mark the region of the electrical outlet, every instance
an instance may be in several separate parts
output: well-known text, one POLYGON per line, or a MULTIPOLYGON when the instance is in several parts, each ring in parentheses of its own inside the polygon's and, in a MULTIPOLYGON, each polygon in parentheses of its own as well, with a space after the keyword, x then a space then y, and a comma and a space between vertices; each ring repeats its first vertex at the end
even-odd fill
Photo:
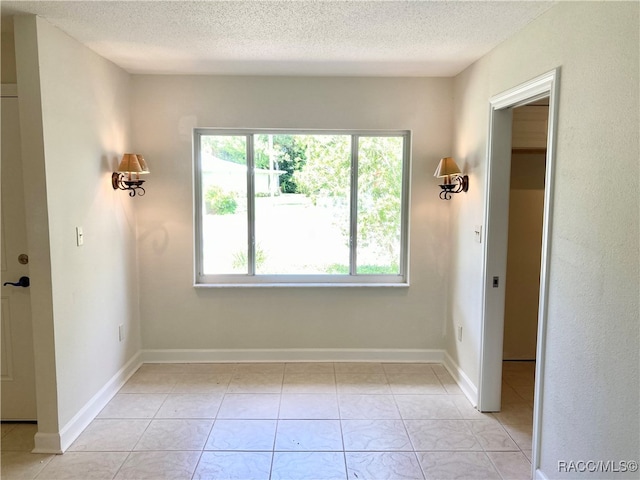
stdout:
POLYGON ((123 341, 125 337, 124 333, 124 326, 122 323, 118 328, 119 341, 121 342, 123 341))
POLYGON ((457 340, 461 342, 462 340, 462 327, 461 325, 457 325, 457 340))

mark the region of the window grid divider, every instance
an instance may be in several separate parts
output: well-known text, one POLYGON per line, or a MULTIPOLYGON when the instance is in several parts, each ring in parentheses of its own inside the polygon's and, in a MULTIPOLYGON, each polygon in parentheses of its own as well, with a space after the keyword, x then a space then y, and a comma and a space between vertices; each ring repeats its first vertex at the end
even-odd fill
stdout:
POLYGON ((350 261, 349 274, 353 276, 357 274, 357 214, 358 172, 358 151, 359 135, 351 135, 351 165, 350 204, 350 261))
POLYGON ((248 242, 247 267, 249 276, 255 276, 256 262, 255 263, 256 253, 255 230, 255 182, 254 139, 254 135, 250 134, 246 136, 246 143, 247 157, 246 161, 247 169, 247 205, 248 227, 248 242))

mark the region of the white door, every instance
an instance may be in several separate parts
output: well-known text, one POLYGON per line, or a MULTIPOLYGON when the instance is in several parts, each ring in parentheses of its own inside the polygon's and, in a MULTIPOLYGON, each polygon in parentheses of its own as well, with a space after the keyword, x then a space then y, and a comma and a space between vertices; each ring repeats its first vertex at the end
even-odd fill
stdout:
POLYGON ((18 101, 17 96, 5 97, 3 92, 1 108, 1 214, 2 218, 1 235, 1 330, 0 357, 1 377, 1 420, 36 420, 36 401, 33 340, 29 287, 3 285, 7 282, 18 282, 21 277, 28 277, 29 273, 25 217, 23 178, 21 159, 18 101))

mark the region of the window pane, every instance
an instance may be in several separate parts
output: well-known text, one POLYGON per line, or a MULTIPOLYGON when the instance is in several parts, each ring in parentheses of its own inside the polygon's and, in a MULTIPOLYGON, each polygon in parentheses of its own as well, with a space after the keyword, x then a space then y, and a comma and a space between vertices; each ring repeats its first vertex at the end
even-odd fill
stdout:
POLYGON ((201 139, 200 152, 200 164, 202 188, 202 243, 203 275, 211 274, 248 273, 247 185, 246 136, 202 135, 201 139))
POLYGON ((346 135, 261 134, 254 137, 255 164, 254 178, 255 192, 255 270, 257 274, 349 274, 349 202, 350 180, 350 136, 346 135))
POLYGON ((402 191, 403 137, 360 137, 358 149, 357 236, 357 266, 356 270, 358 274, 400 274, 402 191))

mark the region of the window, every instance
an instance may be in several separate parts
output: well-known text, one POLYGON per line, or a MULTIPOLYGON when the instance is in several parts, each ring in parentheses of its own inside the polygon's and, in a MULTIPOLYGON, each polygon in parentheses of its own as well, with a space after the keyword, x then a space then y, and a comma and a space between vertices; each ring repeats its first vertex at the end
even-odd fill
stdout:
POLYGON ((402 285, 407 283, 407 248, 410 133, 406 132, 329 132, 196 129, 194 133, 196 256, 196 285, 317 285, 352 284, 402 285))

